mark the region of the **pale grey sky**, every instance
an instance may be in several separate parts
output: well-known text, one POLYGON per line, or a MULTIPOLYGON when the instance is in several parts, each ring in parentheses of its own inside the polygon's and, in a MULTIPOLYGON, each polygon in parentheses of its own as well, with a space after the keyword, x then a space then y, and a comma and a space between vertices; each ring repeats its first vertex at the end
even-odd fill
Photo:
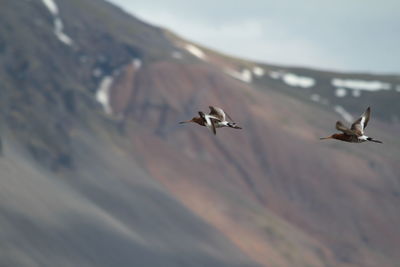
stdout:
POLYGON ((109 0, 146 22, 167 28, 190 40, 225 53, 262 62, 321 68, 330 70, 349 71, 363 71, 383 73, 400 73, 400 0, 293 0, 249 0, 245 1, 211 0, 194 1, 186 0, 131 0, 109 0))

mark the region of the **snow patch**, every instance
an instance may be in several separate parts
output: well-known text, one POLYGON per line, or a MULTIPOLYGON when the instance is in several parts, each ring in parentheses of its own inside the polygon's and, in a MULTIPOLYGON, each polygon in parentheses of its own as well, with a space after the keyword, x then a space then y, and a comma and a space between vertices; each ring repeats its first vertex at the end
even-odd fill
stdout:
POLYGON ((336 97, 337 97, 341 98, 346 96, 347 94, 347 93, 346 89, 342 88, 337 88, 335 92, 336 97))
POLYGON ((313 87, 315 84, 315 80, 312 78, 303 76, 299 76, 295 74, 291 73, 287 73, 283 75, 283 81, 290 86, 297 87, 306 88, 313 87))
POLYGON ((361 95, 361 91, 359 90, 352 90, 352 93, 353 97, 360 97, 361 95))
POLYGON ((58 17, 56 17, 54 21, 54 32, 58 39, 62 42, 69 46, 73 44, 72 39, 63 32, 63 24, 60 18, 58 17))
POLYGON ((191 44, 186 44, 185 47, 186 50, 193 55, 201 59, 205 59, 206 57, 205 53, 202 50, 195 46, 191 44))
POLYGON ((334 111, 336 112, 343 117, 343 119, 347 121, 348 122, 352 122, 354 120, 352 115, 343 108, 342 106, 337 105, 334 107, 334 111))
POLYGON ((57 6, 55 2, 52 0, 42 0, 43 3, 48 9, 53 16, 58 16, 59 11, 57 6))
POLYGON ((350 79, 343 79, 336 78, 332 79, 331 84, 336 87, 343 87, 348 89, 357 90, 361 90, 368 91, 372 92, 382 90, 388 90, 391 88, 391 84, 375 80, 373 81, 360 80, 350 79))
POLYGON ((286 73, 282 71, 270 71, 269 74, 270 77, 277 80, 282 79, 284 83, 285 83, 290 86, 295 87, 308 88, 312 87, 316 84, 315 79, 309 77, 301 76, 297 75, 293 73, 286 73))
POLYGON ((59 16, 59 9, 54 0, 42 0, 42 2, 47 8, 52 15, 54 20, 54 33, 59 40, 63 43, 69 46, 71 46, 73 42, 72 39, 63 32, 63 27, 64 29, 63 23, 60 17, 59 16))
POLYGON ((142 61, 138 58, 136 58, 132 60, 132 64, 135 68, 136 70, 140 69, 141 65, 142 67, 142 61))
POLYGON ((265 74, 265 70, 260 67, 256 66, 254 68, 253 66, 253 71, 254 75, 255 75, 259 77, 263 76, 265 74))
POLYGON ((315 102, 320 102, 321 100, 321 99, 320 95, 316 94, 312 94, 310 97, 311 100, 315 102))
POLYGON ((320 104, 328 106, 329 105, 329 101, 325 98, 322 97, 318 94, 311 94, 310 99, 314 102, 320 103, 320 104))
POLYGON ((270 70, 269 75, 272 79, 280 79, 282 77, 283 73, 276 71, 271 71, 270 70))
POLYGON ((232 77, 239 80, 247 83, 251 83, 252 81, 252 74, 250 70, 246 69, 244 69, 240 72, 230 69, 226 69, 225 72, 232 77))
POLYGON ((111 86, 113 82, 113 78, 110 76, 105 76, 100 83, 100 84, 96 92, 96 100, 102 105, 105 112, 105 113, 109 115, 112 114, 112 110, 110 104, 110 98, 109 100, 111 86))

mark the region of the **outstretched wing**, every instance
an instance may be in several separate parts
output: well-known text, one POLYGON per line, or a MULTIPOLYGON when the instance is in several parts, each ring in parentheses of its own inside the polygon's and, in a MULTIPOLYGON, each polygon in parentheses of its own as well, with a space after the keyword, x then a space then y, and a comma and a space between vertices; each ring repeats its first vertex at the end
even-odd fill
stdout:
POLYGON ((209 106, 210 110, 209 116, 210 115, 216 118, 221 121, 225 121, 226 117, 225 113, 222 109, 217 107, 209 106))
POLYGON ((336 124, 336 129, 348 135, 355 135, 355 133, 351 130, 345 126, 344 125, 341 121, 337 121, 336 124))
POLYGON ((359 118, 352 124, 351 129, 353 131, 358 135, 363 135, 364 133, 364 129, 366 128, 370 118, 370 107, 368 107, 366 111, 362 114, 360 118, 359 118))
POLYGON ((208 123, 207 122, 207 126, 214 134, 215 136, 216 134, 216 127, 214 121, 214 119, 206 115, 206 119, 208 123))
POLYGON ((217 118, 222 121, 226 121, 226 117, 231 121, 233 122, 232 118, 222 109, 218 107, 209 106, 210 110, 209 116, 210 115, 211 115, 217 118))

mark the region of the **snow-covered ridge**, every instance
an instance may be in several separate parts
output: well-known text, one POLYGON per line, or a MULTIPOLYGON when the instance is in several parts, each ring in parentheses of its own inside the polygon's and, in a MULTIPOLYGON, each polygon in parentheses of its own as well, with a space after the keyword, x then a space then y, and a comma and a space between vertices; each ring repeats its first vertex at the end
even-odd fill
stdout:
POLYGON ((240 72, 235 70, 229 69, 225 69, 225 73, 226 73, 232 77, 239 80, 244 82, 247 83, 251 83, 252 81, 252 74, 250 70, 246 69, 244 69, 240 72))
POLYGON ((386 90, 390 90, 391 88, 391 84, 375 80, 373 81, 360 80, 352 79, 343 79, 336 78, 332 79, 331 84, 336 87, 341 87, 354 90, 361 90, 373 92, 373 91, 386 90))
POLYGON ((206 57, 205 53, 202 50, 195 46, 191 44, 186 44, 184 47, 188 52, 197 57, 204 60, 206 57))
POLYGON ((42 0, 43 3, 47 8, 52 15, 54 20, 53 22, 54 26, 54 33, 59 40, 65 44, 70 46, 73 42, 72 39, 63 32, 63 27, 64 29, 63 23, 60 17, 59 16, 59 9, 54 0, 42 0))
POLYGON ((343 117, 343 119, 347 121, 348 122, 353 122, 353 120, 354 120, 352 115, 343 108, 342 106, 337 105, 335 106, 334 107, 334 111, 336 112, 343 117))
POLYGON ((285 83, 290 86, 295 87, 308 88, 312 87, 316 84, 315 79, 314 79, 310 77, 302 76, 292 73, 288 73, 280 71, 271 71, 270 73, 269 71, 269 76, 273 79, 279 80, 280 79, 285 83))

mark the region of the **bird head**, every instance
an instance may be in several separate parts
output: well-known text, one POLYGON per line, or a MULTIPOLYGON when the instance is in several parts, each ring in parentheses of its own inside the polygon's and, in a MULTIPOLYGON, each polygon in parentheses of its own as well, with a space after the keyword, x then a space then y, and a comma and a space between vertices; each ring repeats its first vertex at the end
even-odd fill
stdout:
POLYGON ((190 120, 179 122, 180 124, 189 123, 196 123, 202 125, 203 119, 199 117, 194 117, 190 120))

